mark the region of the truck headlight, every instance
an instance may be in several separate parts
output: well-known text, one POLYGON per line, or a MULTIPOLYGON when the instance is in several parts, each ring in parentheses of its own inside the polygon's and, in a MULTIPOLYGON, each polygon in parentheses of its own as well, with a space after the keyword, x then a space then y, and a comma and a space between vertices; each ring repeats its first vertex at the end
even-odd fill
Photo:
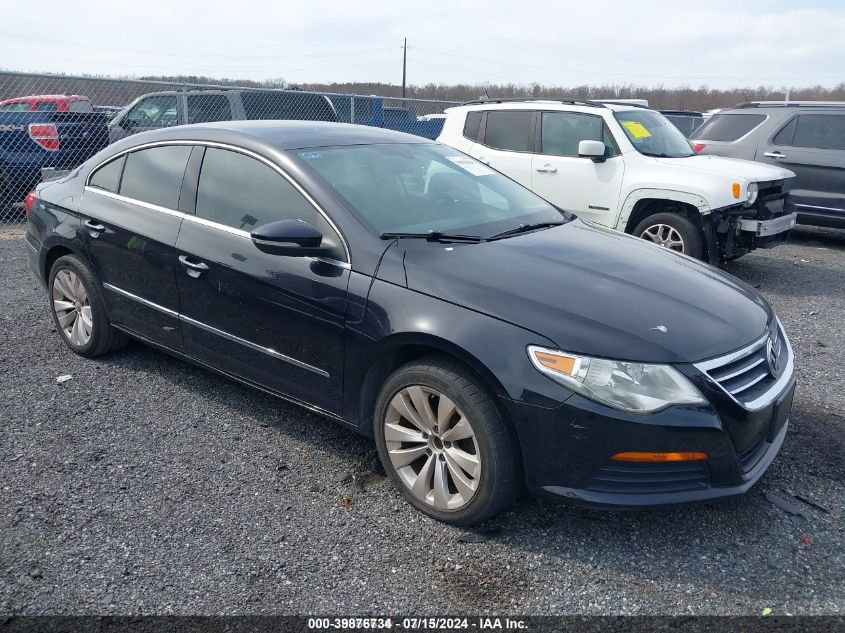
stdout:
POLYGON ((707 402, 698 390, 680 372, 668 365, 637 363, 582 356, 535 346, 528 346, 528 355, 536 369, 569 389, 608 406, 631 413, 650 413, 671 405, 688 404, 703 404, 707 402))
POLYGON ((753 205, 756 200, 758 196, 759 188, 758 184, 753 182, 748 185, 747 189, 746 198, 746 205, 748 206, 753 205))

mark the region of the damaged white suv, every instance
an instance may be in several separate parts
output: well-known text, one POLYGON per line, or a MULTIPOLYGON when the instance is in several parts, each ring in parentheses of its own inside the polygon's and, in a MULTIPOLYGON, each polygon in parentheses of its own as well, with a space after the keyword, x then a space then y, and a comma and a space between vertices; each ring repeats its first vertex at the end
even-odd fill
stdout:
POLYGON ((445 123, 438 140, 480 160, 522 184, 560 208, 574 212, 584 220, 632 234, 714 264, 736 258, 756 248, 767 248, 784 242, 795 222, 795 214, 784 213, 783 181, 795 175, 789 170, 756 162, 697 155, 685 137, 658 112, 634 105, 580 101, 484 100, 448 109, 445 123))

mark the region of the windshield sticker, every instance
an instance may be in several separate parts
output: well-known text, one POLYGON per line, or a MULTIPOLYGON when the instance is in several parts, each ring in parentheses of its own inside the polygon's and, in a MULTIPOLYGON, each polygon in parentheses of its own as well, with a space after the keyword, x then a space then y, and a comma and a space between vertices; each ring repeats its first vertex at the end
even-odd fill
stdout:
POLYGON ((480 176, 495 175, 495 171, 483 164, 471 158, 463 156, 448 156, 445 158, 464 170, 473 175, 480 176))
POLYGON ((321 158, 321 153, 317 152, 305 152, 301 154, 303 158, 308 159, 306 160, 319 159, 321 158))
POLYGON ((622 124, 635 139, 641 139, 651 137, 652 135, 642 123, 633 121, 627 121, 622 124))

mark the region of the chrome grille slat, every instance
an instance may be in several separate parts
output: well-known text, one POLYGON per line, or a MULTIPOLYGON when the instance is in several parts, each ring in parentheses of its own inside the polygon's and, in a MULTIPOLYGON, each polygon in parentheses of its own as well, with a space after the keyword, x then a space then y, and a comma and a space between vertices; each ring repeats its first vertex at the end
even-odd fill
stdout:
POLYGON ((733 388, 729 390, 732 395, 737 395, 745 391, 751 387, 758 383, 771 375, 766 371, 761 373, 755 377, 747 381, 738 387, 733 388))
POLYGON ((740 406, 752 411, 764 408, 790 383, 794 369, 794 360, 792 348, 780 322, 776 318, 777 337, 781 346, 780 361, 782 369, 776 377, 769 371, 767 344, 768 334, 749 345, 741 349, 722 356, 705 360, 695 364, 696 368, 703 372, 740 406))
POLYGON ((752 358, 751 362, 742 366, 741 367, 730 372, 725 375, 722 375, 716 372, 711 372, 711 377, 718 382, 721 382, 729 380, 746 372, 752 369, 758 365, 765 362, 766 360, 764 356, 760 356, 756 358, 752 358))

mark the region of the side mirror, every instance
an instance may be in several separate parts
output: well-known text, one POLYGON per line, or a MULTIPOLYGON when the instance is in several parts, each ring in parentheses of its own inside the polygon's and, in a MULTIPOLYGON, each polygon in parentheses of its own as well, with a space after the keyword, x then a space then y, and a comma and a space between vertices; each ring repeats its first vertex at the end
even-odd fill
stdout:
POLYGON ((331 251, 328 247, 322 246, 323 235, 315 228, 306 222, 299 220, 287 219, 266 224, 255 229, 251 233, 251 240, 259 250, 268 254, 298 257, 320 257, 328 255, 331 251))
POLYGON ((605 153, 606 147, 603 142, 592 140, 583 140, 579 142, 578 151, 579 157, 589 158, 595 162, 604 162, 606 159, 605 153))

